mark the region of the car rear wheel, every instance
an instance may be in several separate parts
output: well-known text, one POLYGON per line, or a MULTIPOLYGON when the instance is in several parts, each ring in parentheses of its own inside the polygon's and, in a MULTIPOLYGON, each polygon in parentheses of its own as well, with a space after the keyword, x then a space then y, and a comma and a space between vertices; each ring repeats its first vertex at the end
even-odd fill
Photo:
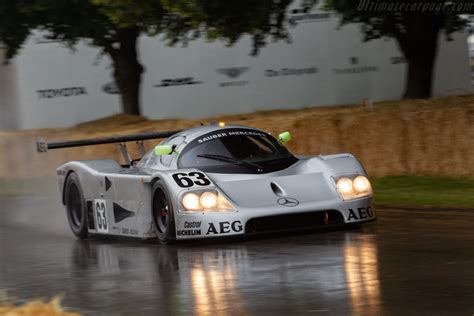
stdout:
POLYGON ((76 237, 80 239, 84 239, 88 237, 86 205, 81 186, 77 174, 73 172, 67 177, 65 187, 65 202, 68 220, 70 226, 72 231, 76 237))
POLYGON ((168 191, 164 185, 161 181, 158 181, 154 184, 153 189, 152 214, 155 227, 156 234, 159 240, 162 244, 166 244, 175 240, 175 230, 174 215, 172 203, 168 191))

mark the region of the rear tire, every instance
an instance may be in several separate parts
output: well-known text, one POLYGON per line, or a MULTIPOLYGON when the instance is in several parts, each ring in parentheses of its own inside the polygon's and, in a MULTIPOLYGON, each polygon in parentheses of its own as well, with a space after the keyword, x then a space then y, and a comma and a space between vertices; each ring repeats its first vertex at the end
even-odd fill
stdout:
POLYGON ((65 202, 68 220, 71 229, 75 236, 80 239, 84 239, 88 237, 87 217, 86 204, 81 186, 79 180, 79 178, 76 173, 73 172, 67 177, 64 189, 65 197, 65 202))
POLYGON ((165 186, 161 181, 156 181, 153 187, 152 214, 156 234, 161 244, 166 244, 175 241, 175 229, 174 212, 172 202, 168 191, 165 186))

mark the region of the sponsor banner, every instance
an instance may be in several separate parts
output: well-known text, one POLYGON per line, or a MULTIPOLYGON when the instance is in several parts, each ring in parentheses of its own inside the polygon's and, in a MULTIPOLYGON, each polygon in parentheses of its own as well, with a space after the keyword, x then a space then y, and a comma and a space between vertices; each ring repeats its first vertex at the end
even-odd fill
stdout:
POLYGON ((52 39, 39 34, 34 36, 33 37, 32 41, 36 44, 46 44, 57 43, 61 43, 61 41, 57 39, 52 39))
POLYGON ((379 70, 379 67, 374 65, 359 65, 359 58, 357 57, 351 57, 350 56, 349 61, 351 65, 350 67, 340 68, 333 68, 332 70, 336 75, 357 74, 371 72, 375 72, 379 70))
POLYGON ((177 229, 177 235, 178 237, 183 236, 201 236, 202 234, 201 227, 203 222, 199 221, 184 221, 184 223, 182 229, 177 229))
POLYGON ((240 130, 236 129, 230 129, 227 131, 222 131, 214 133, 207 134, 198 139, 197 142, 201 144, 206 142, 212 140, 224 137, 235 136, 251 136, 266 137, 268 136, 264 133, 245 129, 240 130))
MULTIPOLYGON (((289 30, 291 41, 268 42, 257 56, 252 56, 252 42, 249 37, 242 37, 232 48, 220 41, 208 43, 203 39, 189 42, 187 47, 176 46, 170 47, 155 37, 141 36, 139 42, 139 59, 147 71, 143 73, 140 94, 142 114, 151 119, 184 118, 200 118, 218 115, 246 113, 263 110, 300 108, 310 106, 358 103, 365 99, 376 101, 398 99, 402 97, 405 84, 407 64, 395 40, 382 39, 364 42, 359 25, 351 24, 338 28, 339 18, 334 14, 320 10, 321 2, 313 9, 295 3, 287 12, 295 24, 289 30)), ((79 42, 74 52, 60 43, 43 40, 40 32, 35 32, 9 67, 1 67, 2 77, 12 79, 0 92, 0 99, 10 101, 1 107, 9 116, 8 122, 16 121, 19 128, 61 127, 92 120, 122 112, 120 96, 114 81, 110 58, 84 42, 79 42)), ((465 33, 455 33, 451 42, 440 37, 433 84, 434 96, 469 93, 473 90, 470 81, 470 70, 466 63, 468 52, 465 33)))
POLYGON ((314 66, 310 66, 312 67, 302 68, 289 68, 273 69, 269 69, 265 70, 265 76, 268 77, 291 76, 295 76, 308 75, 316 74, 318 72, 318 68, 314 66))
POLYGON ((37 90, 38 99, 39 97, 41 99, 46 98, 66 97, 70 97, 84 95, 88 95, 87 91, 85 87, 68 87, 70 88, 48 89, 37 90))
POLYGON ((224 235, 228 234, 243 233, 244 228, 242 223, 239 219, 235 221, 226 221, 212 222, 208 223, 206 234, 206 236, 224 235))
POLYGON ((405 64, 406 62, 406 60, 404 56, 392 56, 394 57, 390 57, 390 64, 405 64))
POLYGON ((244 226, 241 220, 236 219, 232 219, 232 214, 229 214, 229 219, 222 219, 223 216, 216 216, 210 212, 208 216, 202 215, 197 216, 179 215, 176 221, 176 233, 177 239, 187 239, 199 237, 205 238, 209 237, 244 234, 244 226), (215 216, 215 219, 208 220, 207 218, 211 218, 215 216), (205 217, 207 219, 201 219, 201 217, 205 217))
POLYGON ((154 87, 167 87, 176 86, 189 85, 193 85, 203 83, 199 81, 197 81, 192 77, 185 77, 183 78, 165 79, 161 80, 161 84, 155 84, 154 87))
POLYGON ((246 85, 250 82, 247 80, 238 80, 239 76, 240 77, 249 70, 249 67, 230 67, 228 68, 223 68, 217 69, 217 72, 228 77, 228 78, 233 79, 233 81, 229 81, 219 82, 219 86, 221 87, 242 86, 246 85))
POLYGON ((328 20, 331 16, 331 12, 325 11, 320 11, 316 8, 308 5, 303 5, 303 6, 292 9, 289 14, 289 22, 293 24, 304 23, 319 22, 328 20))
POLYGON ((122 235, 137 236, 138 234, 138 230, 129 228, 121 228, 121 233, 122 235))
POLYGON ((371 206, 366 206, 368 207, 364 207, 354 208, 348 209, 348 213, 347 220, 349 222, 355 221, 366 220, 371 219, 375 217, 375 213, 371 206))
POLYGON ((114 81, 107 83, 102 86, 102 91, 109 94, 120 94, 120 91, 115 81, 114 81))

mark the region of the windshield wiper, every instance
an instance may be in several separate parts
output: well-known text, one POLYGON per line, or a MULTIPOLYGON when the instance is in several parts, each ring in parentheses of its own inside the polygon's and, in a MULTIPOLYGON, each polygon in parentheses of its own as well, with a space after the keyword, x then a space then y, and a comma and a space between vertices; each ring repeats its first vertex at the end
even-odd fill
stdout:
POLYGON ((263 167, 255 163, 248 162, 237 159, 232 157, 214 154, 198 154, 197 157, 215 160, 219 161, 226 162, 238 165, 242 165, 248 167, 252 167, 250 168, 255 169, 259 172, 263 172, 263 167))

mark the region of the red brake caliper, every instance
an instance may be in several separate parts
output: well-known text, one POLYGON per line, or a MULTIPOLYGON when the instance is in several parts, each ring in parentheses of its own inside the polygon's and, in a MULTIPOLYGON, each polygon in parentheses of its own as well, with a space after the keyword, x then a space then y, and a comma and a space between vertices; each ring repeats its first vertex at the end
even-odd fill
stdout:
POLYGON ((324 223, 326 226, 329 222, 329 217, 327 212, 325 212, 324 217, 324 223))

